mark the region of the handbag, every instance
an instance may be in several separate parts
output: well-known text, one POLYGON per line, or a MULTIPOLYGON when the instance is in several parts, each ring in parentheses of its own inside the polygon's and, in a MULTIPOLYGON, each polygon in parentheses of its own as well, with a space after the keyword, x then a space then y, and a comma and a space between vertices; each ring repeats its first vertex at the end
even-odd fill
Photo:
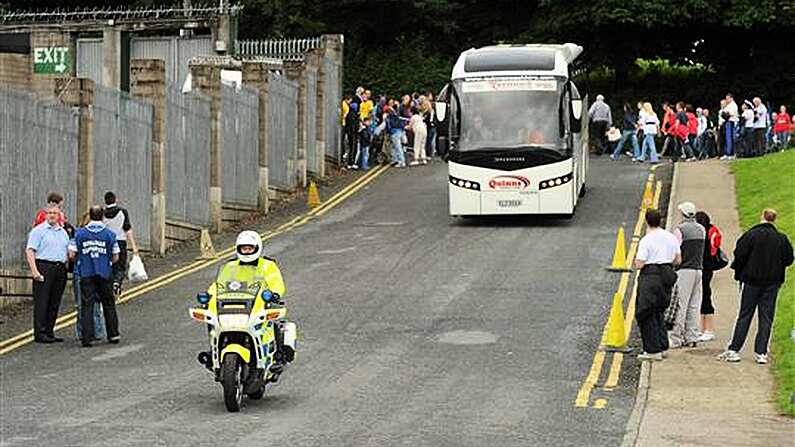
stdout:
POLYGON ((719 247, 715 256, 712 257, 712 268, 711 270, 715 271, 720 270, 728 266, 729 262, 728 257, 723 250, 719 247))

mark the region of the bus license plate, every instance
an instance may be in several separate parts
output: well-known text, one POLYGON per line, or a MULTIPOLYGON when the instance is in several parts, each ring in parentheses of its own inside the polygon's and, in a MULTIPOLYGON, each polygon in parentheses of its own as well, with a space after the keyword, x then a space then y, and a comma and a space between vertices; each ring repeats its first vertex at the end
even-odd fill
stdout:
POLYGON ((519 207, 523 204, 521 200, 497 200, 497 205, 501 208, 508 208, 519 207))

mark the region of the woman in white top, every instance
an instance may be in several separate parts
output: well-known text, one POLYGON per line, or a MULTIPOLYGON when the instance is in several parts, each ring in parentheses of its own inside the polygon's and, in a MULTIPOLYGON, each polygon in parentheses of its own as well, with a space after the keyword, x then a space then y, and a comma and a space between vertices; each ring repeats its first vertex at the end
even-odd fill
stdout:
POLYGON ((414 159, 409 165, 415 166, 421 163, 426 165, 428 160, 426 153, 427 128, 420 110, 415 110, 407 127, 413 131, 414 139, 414 159))
POLYGON ((651 150, 649 156, 651 163, 659 163, 658 155, 656 151, 655 138, 659 129, 659 120, 650 102, 643 103, 643 109, 639 115, 639 124, 643 130, 643 136, 641 156, 635 161, 645 161, 647 149, 651 150))

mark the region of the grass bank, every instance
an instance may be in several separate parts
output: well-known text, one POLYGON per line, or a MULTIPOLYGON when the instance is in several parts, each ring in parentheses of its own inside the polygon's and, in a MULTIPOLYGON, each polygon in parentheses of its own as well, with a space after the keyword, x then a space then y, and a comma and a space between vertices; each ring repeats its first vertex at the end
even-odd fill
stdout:
MULTIPOLYGON (((767 207, 775 209, 778 213, 776 224, 779 230, 787 234, 792 242, 795 238, 795 150, 791 149, 785 152, 771 155, 762 158, 736 161, 731 165, 736 181, 736 195, 740 218, 741 227, 745 230, 758 223, 761 210, 767 207)), ((772 338, 773 368, 777 386, 776 399, 780 410, 795 417, 795 343, 789 334, 795 327, 795 269, 791 267, 788 271, 786 281, 779 294, 772 338)))

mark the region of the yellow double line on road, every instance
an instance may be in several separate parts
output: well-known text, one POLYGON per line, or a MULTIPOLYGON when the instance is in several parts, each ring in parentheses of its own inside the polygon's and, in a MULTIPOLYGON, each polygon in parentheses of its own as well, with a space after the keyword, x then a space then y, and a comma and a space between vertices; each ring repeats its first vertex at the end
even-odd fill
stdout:
MULTIPOLYGON (((592 392, 599 382, 606 357, 606 352, 602 350, 597 350, 588 373, 578 392, 574 406, 580 408, 588 407, 592 392)), ((604 391, 612 391, 618 384, 624 356, 622 352, 614 352, 612 358, 612 362, 606 379, 603 386, 604 391)), ((645 219, 646 209, 641 204, 630 247, 627 256, 627 265, 634 261, 645 219)), ((636 302, 638 272, 636 270, 633 287, 625 314, 624 327, 624 333, 629 336, 634 318, 636 302)), ((631 271, 622 272, 617 292, 623 299, 628 288, 631 271)), ((662 189, 662 181, 657 181, 652 205, 653 209, 658 207, 662 189)), ((646 182, 646 188, 651 188, 655 186, 655 175, 654 170, 658 166, 654 166, 646 182)), ((607 401, 604 397, 594 400, 593 408, 600 409, 605 408, 607 401)), ((606 322, 602 335, 602 340, 606 336, 608 327, 606 322)))
MULTIPOLYGON (((283 224, 272 230, 261 234, 263 241, 265 241, 304 225, 312 220, 325 214, 351 196, 365 187, 388 169, 389 165, 382 165, 372 170, 359 178, 314 209, 283 224)), ((131 288, 121 295, 117 302, 119 304, 132 300, 201 270, 224 261, 234 252, 234 246, 221 251, 212 259, 196 261, 143 284, 131 288)), ((0 342, 0 355, 4 355, 33 341, 33 331, 29 330, 0 342)), ((77 316, 76 312, 72 311, 59 317, 56 321, 55 330, 59 330, 70 326, 76 322, 77 316)))

